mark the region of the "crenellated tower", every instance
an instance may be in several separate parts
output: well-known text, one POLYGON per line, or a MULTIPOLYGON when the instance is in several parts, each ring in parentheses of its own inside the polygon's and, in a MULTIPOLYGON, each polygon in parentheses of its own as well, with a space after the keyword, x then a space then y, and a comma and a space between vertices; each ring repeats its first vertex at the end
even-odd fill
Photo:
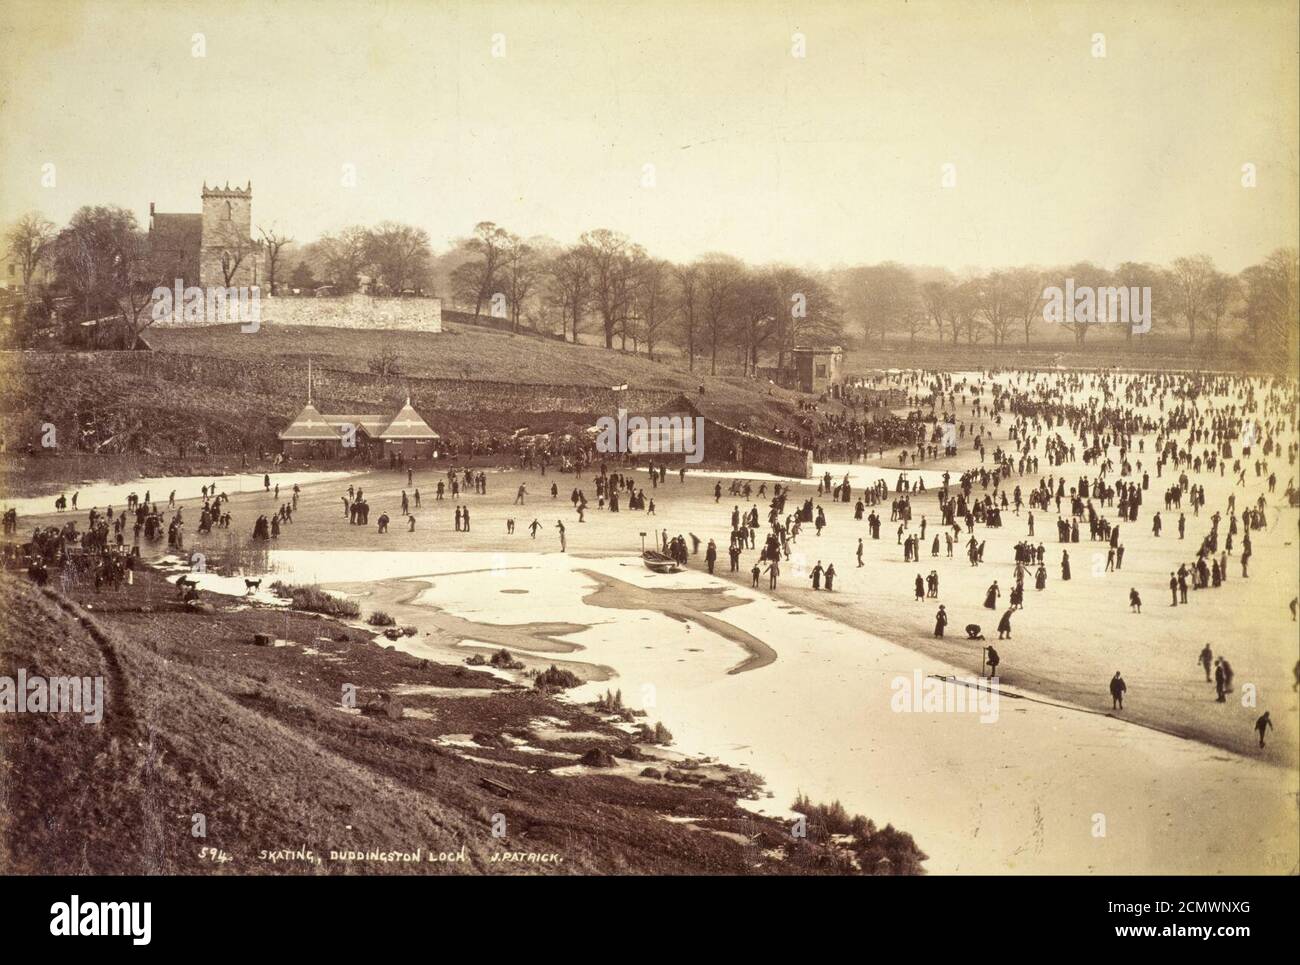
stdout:
POLYGON ((223 187, 209 187, 205 181, 202 191, 202 226, 200 260, 200 285, 205 286, 257 286, 262 282, 261 245, 252 238, 251 207, 251 180, 245 188, 231 187, 228 183, 223 187))

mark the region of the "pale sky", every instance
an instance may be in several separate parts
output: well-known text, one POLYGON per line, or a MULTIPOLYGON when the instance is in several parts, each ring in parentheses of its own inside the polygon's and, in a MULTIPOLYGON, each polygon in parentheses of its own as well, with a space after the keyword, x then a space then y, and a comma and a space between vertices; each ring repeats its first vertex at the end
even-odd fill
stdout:
POLYGON ((199 211, 202 182, 254 183, 254 224, 276 225, 303 243, 347 224, 397 220, 425 227, 439 252, 481 220, 567 242, 596 226, 620 230, 662 257, 688 259, 710 251, 818 267, 886 260, 953 267, 1168 260, 1201 251, 1235 271, 1298 238, 1298 21, 1296 0, 1035 2, 944 0, 937 2, 493 2, 282 0, 166 3, 3 0, 0 20, 0 224, 35 208, 60 225, 83 204, 116 203, 134 210, 144 227, 150 200, 162 211, 199 211), (1241 186, 1246 163, 1256 165, 1257 187, 1241 186), (955 165, 956 186, 942 187, 943 165, 955 165), (356 187, 342 185, 344 164, 355 165, 356 187), (805 37, 806 57, 792 56, 795 33, 805 37), (44 164, 54 164, 55 185, 42 186, 44 164), (1104 34, 1105 58, 1092 55, 1097 33, 1104 34), (492 56, 496 34, 504 36, 504 56, 492 56), (192 55, 200 33, 206 56, 192 55))

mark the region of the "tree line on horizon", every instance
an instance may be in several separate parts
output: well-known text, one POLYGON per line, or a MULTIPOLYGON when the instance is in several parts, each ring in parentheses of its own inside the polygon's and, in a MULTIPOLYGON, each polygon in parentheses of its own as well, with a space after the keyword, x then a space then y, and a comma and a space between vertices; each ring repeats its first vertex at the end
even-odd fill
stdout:
MULTIPOLYGON (((868 345, 900 340, 997 346, 1009 354, 1052 338, 1058 328, 1078 347, 1096 330, 1131 341, 1150 333, 1185 333, 1187 342, 1209 357, 1226 350, 1262 363, 1286 363, 1295 355, 1300 262, 1295 248, 1281 248, 1236 274, 1220 271, 1206 254, 1176 258, 1166 266, 1127 261, 1112 269, 1087 262, 1053 268, 1027 266, 968 273, 889 262, 819 270, 782 264, 752 265, 725 253, 710 253, 684 263, 658 258, 624 234, 603 228, 586 231, 571 245, 546 237, 524 238, 486 220, 437 255, 423 228, 385 220, 374 226, 352 225, 303 245, 273 228, 261 228, 252 243, 265 259, 267 284, 275 294, 351 293, 434 295, 468 315, 488 317, 515 333, 525 330, 655 356, 667 347, 716 373, 720 365, 736 365, 749 376, 771 361, 781 371, 795 345, 837 343, 868 345), (1100 325, 1088 319, 1051 324, 1044 319, 1045 290, 1068 280, 1081 289, 1149 291, 1149 325, 1100 325)), ((129 210, 115 206, 84 206, 60 230, 36 211, 20 217, 4 234, 6 249, 22 280, 24 296, 17 329, 40 328, 56 298, 71 306, 65 325, 118 314, 128 344, 148 326, 147 299, 157 285, 169 285, 149 259, 148 237, 129 210)))

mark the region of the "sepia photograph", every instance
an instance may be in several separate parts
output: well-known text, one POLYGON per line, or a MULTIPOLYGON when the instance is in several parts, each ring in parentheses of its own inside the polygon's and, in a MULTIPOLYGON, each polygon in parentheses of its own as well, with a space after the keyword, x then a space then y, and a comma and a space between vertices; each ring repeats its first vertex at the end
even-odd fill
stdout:
POLYGON ((830 900, 832 886, 885 917, 963 903, 981 932, 1012 904, 1024 919, 1061 915, 1081 940, 1239 942, 1292 930, 1251 895, 1300 875, 1300 4, 1295 0, 370 0, 0 0, 0 876, 16 931, 131 950, 200 934, 174 903, 247 904, 214 949, 294 908, 411 920, 454 895, 409 879, 586 878, 589 894, 527 883, 509 899, 577 918, 614 902, 715 901, 695 878, 735 878, 746 903, 830 900), (1069 906, 1053 905, 1042 878, 1083 889, 1069 906))

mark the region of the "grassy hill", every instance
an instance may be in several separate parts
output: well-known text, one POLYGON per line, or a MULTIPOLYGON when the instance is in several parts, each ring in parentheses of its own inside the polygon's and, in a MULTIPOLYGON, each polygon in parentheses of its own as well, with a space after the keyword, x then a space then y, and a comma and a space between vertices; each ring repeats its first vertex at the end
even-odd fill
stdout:
POLYGON ((48 422, 59 428, 62 452, 142 453, 154 458, 178 458, 180 447, 227 455, 279 450, 276 434, 290 422, 305 402, 308 360, 316 373, 316 401, 325 412, 395 411, 407 393, 439 433, 554 431, 589 425, 621 404, 609 388, 626 384, 633 391, 663 399, 684 395, 713 419, 766 435, 795 431, 800 421, 794 394, 751 379, 711 376, 637 354, 451 322, 441 334, 267 325, 255 333, 241 333, 239 325, 149 330, 150 352, 4 353, 0 357, 0 415, 9 450, 21 450, 48 422))
POLYGON ((304 376, 309 355, 314 364, 363 372, 383 353, 393 354, 401 374, 415 377, 608 387, 619 384, 695 393, 702 382, 708 388, 750 388, 743 379, 708 376, 706 362, 697 361, 697 370, 691 373, 675 356, 652 362, 646 355, 560 341, 524 331, 517 335, 482 325, 446 322, 441 333, 267 325, 255 333, 243 334, 238 325, 150 329, 146 337, 157 352, 242 358, 273 356, 302 361, 304 376))

